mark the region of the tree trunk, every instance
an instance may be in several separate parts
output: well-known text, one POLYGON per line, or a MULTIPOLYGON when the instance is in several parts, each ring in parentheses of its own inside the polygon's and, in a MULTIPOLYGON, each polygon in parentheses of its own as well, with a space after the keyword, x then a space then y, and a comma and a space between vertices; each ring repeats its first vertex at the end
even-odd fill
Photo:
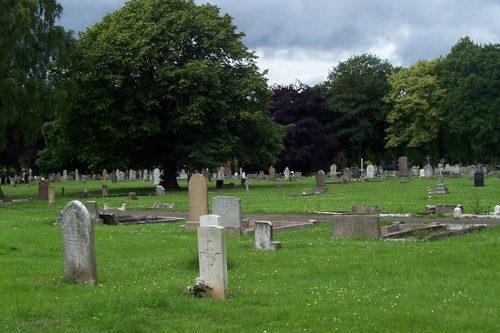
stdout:
POLYGON ((177 181, 177 168, 176 163, 175 163, 168 161, 163 164, 163 175, 162 179, 160 183, 165 189, 180 189, 180 187, 177 181))

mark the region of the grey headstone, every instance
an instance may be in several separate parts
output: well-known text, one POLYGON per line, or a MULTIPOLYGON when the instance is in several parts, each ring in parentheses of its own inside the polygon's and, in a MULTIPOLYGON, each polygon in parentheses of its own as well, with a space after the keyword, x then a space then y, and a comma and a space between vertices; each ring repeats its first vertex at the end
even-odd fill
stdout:
POLYGON ((408 181, 409 176, 408 165, 408 160, 406 156, 401 156, 398 160, 398 167, 399 177, 400 181, 408 181))
POLYGON ((48 193, 49 181, 43 179, 39 181, 38 186, 38 199, 47 201, 48 199, 48 193))
POLYGON ((213 198, 212 209, 212 213, 221 217, 221 222, 220 226, 227 228, 232 228, 241 229, 243 220, 242 211, 241 199, 236 197, 228 196, 219 196, 213 198))
POLYGON ((274 167, 272 165, 269 169, 269 180, 272 181, 276 181, 276 171, 274 167))
POLYGON ((338 238, 345 238, 360 237, 364 239, 376 239, 380 238, 381 230, 379 222, 380 218, 378 216, 364 215, 339 215, 337 216, 333 216, 332 221, 332 236, 338 238))
POLYGON ((286 167, 283 173, 284 177, 284 180, 289 181, 290 179, 290 171, 288 167, 286 167))
POLYGON ((349 168, 345 168, 343 171, 343 182, 345 183, 349 183, 351 180, 351 170, 349 168))
POLYGON ((97 275, 96 258, 94 237, 93 226, 89 212, 85 206, 80 202, 75 200, 68 203, 65 207, 62 215, 61 226, 63 245, 64 267, 64 273, 65 277, 77 283, 93 285, 97 283, 97 275))
POLYGON ((324 171, 323 170, 319 170, 316 175, 316 186, 319 188, 326 187, 326 176, 324 171))
POLYGON ((269 250, 276 250, 281 248, 281 243, 273 241, 273 226, 271 222, 263 221, 255 221, 254 238, 254 245, 256 249, 269 250))
POLYGON ((424 166, 424 172, 425 178, 431 179, 434 178, 434 170, 431 165, 428 164, 424 166))

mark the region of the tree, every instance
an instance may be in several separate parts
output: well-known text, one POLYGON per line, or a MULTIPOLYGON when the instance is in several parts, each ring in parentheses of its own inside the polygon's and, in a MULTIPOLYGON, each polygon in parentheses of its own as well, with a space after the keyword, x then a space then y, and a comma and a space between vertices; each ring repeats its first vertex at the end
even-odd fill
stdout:
MULTIPOLYGON (((73 104, 58 115, 51 132, 63 137, 65 146, 78 147, 78 158, 92 169, 162 166, 164 171, 163 186, 177 187, 176 175, 179 168, 191 170, 214 167, 236 159, 241 163, 255 163, 267 166, 273 163, 282 148, 283 127, 272 121, 269 115, 271 93, 264 77, 255 64, 256 56, 242 44, 243 33, 237 33, 229 15, 220 15, 217 7, 208 4, 197 6, 190 0, 131 0, 121 9, 107 16, 103 20, 80 35, 72 65, 65 77, 76 82, 76 92, 72 98, 73 104)), ((49 158, 63 155, 50 153, 51 146, 45 154, 49 158)))
POLYGON ((72 42, 71 34, 55 24, 61 14, 62 8, 55 0, 42 0, 38 1, 28 0, 0 0, 0 155, 0 162, 6 166, 19 167, 19 159, 26 149, 38 139, 41 127, 44 121, 54 113, 54 106, 61 97, 56 89, 53 76, 54 72, 63 66, 65 57, 71 48, 72 42))
POLYGON ((283 169, 287 166, 293 170, 308 172, 328 168, 333 159, 334 154, 340 148, 335 134, 329 125, 332 121, 332 114, 327 111, 325 102, 319 90, 297 82, 293 85, 283 86, 279 85, 272 88, 274 92, 272 114, 274 120, 280 124, 289 126, 289 130, 284 139, 285 149, 279 156, 278 168, 283 169))
POLYGON ((387 61, 370 54, 363 55, 351 57, 346 62, 341 62, 329 72, 327 80, 322 87, 326 90, 326 98, 328 107, 335 117, 334 126, 337 130, 343 146, 348 149, 348 157, 354 158, 375 158, 384 150, 383 135, 386 124, 386 116, 389 110, 388 105, 381 99, 389 92, 390 88, 386 78, 395 71, 393 66, 387 61))
POLYGON ((436 69, 441 59, 431 61, 420 61, 416 64, 392 74, 388 79, 391 88, 388 94, 384 97, 384 101, 392 105, 392 109, 387 116, 387 142, 386 147, 425 147, 432 153, 433 149, 437 142, 441 142, 443 119, 440 103, 446 91, 441 86, 437 76, 436 69))
POLYGON ((500 89, 500 44, 476 45, 470 38, 465 37, 452 47, 451 51, 445 58, 440 68, 440 77, 447 92, 443 99, 442 106, 446 123, 447 147, 448 159, 471 163, 476 162, 498 162, 500 155, 500 132, 497 127, 500 122, 500 97, 498 93, 500 89))

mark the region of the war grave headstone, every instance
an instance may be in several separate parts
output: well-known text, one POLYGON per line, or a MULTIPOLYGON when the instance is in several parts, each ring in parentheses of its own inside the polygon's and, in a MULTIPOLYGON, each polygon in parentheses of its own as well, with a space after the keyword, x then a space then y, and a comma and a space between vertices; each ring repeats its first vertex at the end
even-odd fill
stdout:
POLYGON ((369 179, 373 179, 375 175, 375 169, 373 165, 371 164, 367 166, 366 171, 366 177, 369 179))
POLYGON ((207 296, 215 299, 222 300, 226 299, 228 295, 228 281, 227 266, 226 247, 224 227, 218 226, 210 225, 208 226, 203 226, 198 228, 198 242, 199 264, 199 275, 208 285, 207 296))
POLYGON ((64 274, 66 278, 80 284, 88 284, 93 285, 97 283, 97 271, 95 245, 93 226, 89 212, 85 206, 80 202, 75 200, 68 203, 64 208, 61 221, 61 228, 63 245, 64 269, 64 274))
POLYGON ((38 186, 38 199, 47 201, 48 199, 48 193, 49 181, 44 179, 43 179, 39 181, 38 186))
POLYGON ((199 226, 200 216, 204 215, 208 215, 208 189, 206 181, 202 174, 195 174, 191 176, 188 185, 189 209, 188 220, 186 224, 186 229, 194 229, 199 226))
POLYGON ((212 207, 212 214, 217 215, 221 217, 219 225, 227 229, 231 233, 237 234, 241 234, 243 226, 243 217, 242 210, 241 199, 237 197, 227 196, 219 196, 213 198, 212 207))
POLYGON ((275 180, 276 182, 276 171, 274 167, 272 165, 269 169, 269 180, 274 182, 275 180))
POLYGON ((351 180, 351 170, 349 168, 345 168, 343 171, 343 182, 345 183, 349 183, 351 180))
POLYGON ((406 156, 400 156, 398 160, 398 168, 399 178, 400 182, 408 182, 409 180, 408 164, 408 160, 406 156))
POLYGON ((290 171, 288 167, 286 167, 283 173, 284 177, 285 182, 286 181, 290 181, 290 171))
POLYGON ((378 239, 381 235, 380 220, 379 216, 369 215, 337 215, 332 217, 332 236, 336 238, 345 238, 360 237, 366 239, 378 239))
POLYGON ((281 248, 281 243, 279 242, 273 241, 273 226, 271 222, 265 221, 255 221, 254 238, 254 243, 255 249, 270 250, 277 250, 281 248))

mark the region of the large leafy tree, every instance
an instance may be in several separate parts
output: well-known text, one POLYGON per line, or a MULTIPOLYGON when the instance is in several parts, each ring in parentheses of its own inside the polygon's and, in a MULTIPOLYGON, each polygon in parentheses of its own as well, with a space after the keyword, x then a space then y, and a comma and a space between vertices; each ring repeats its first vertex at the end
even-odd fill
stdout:
POLYGON ((334 114, 334 125, 341 140, 343 147, 347 149, 347 156, 356 159, 363 158, 376 159, 384 150, 383 138, 386 125, 386 118, 389 108, 382 98, 389 92, 390 88, 387 80, 388 76, 394 72, 394 68, 389 62, 371 54, 364 54, 359 56, 353 56, 346 61, 340 63, 330 71, 327 80, 322 86, 326 91, 326 96, 328 107, 334 114))
POLYGON ((334 155, 339 148, 339 144, 335 134, 331 128, 332 114, 327 111, 326 104, 319 89, 310 87, 299 82, 286 86, 279 85, 272 88, 274 92, 272 114, 274 120, 279 123, 288 126, 289 130, 284 139, 285 149, 280 155, 277 167, 281 169, 288 167, 292 170, 307 172, 328 168, 333 159, 334 155))
POLYGON ((72 44, 71 34, 56 24, 63 8, 54 0, 0 0, 0 163, 7 167, 19 167, 19 160, 27 151, 29 147, 37 141, 43 122, 53 114, 55 104, 60 98, 53 79, 53 73, 62 68, 64 59, 72 44))
POLYGON ((284 129, 270 119, 269 112, 271 94, 264 77, 255 64, 255 55, 242 44, 243 33, 238 33, 229 15, 220 15, 218 8, 209 4, 198 6, 191 0, 131 0, 121 9, 107 16, 80 36, 73 64, 66 76, 76 82, 76 92, 66 112, 61 112, 49 130, 57 136, 50 141, 65 147, 54 149, 54 144, 44 153, 47 158, 63 157, 72 145, 78 152, 78 159, 88 164, 91 169, 127 167, 140 168, 155 165, 164 169, 163 184, 168 187, 177 187, 176 172, 181 167, 191 170, 216 166, 236 159, 241 163, 251 163, 264 166, 274 163, 277 154, 282 150, 284 129))
MULTIPOLYGON (((436 68, 441 59, 430 61, 421 61, 416 64, 392 74, 388 79, 391 89, 383 99, 393 106, 387 117, 387 147, 416 148, 422 148, 431 154, 441 141, 443 122, 443 116, 440 107, 440 103, 445 93, 437 77, 436 68)), ((442 157, 442 145, 438 151, 442 157)))
POLYGON ((476 45, 470 38, 466 37, 459 40, 457 44, 452 47, 451 51, 445 58, 440 69, 440 77, 447 92, 443 100, 442 108, 445 115, 447 151, 451 159, 463 162, 497 162, 500 157, 500 132, 497 127, 500 122, 500 44, 476 45))

